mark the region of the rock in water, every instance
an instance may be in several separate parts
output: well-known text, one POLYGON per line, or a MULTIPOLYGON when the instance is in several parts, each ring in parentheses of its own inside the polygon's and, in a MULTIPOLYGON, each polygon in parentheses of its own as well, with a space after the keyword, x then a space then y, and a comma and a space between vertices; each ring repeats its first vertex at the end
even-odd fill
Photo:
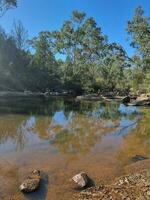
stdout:
POLYGON ((26 180, 21 184, 20 189, 22 192, 27 192, 27 193, 35 191, 38 187, 39 185, 39 179, 28 179, 26 180))
POLYGON ((123 98, 122 101, 123 104, 127 104, 130 103, 130 99, 131 100, 129 96, 127 96, 123 98))
POLYGON ((76 183, 78 187, 83 188, 87 186, 89 181, 89 178, 85 172, 82 172, 78 174, 73 177, 72 180, 76 183))
POLYGON ((150 105, 150 94, 142 94, 141 96, 137 97, 137 99, 130 104, 127 105, 140 106, 146 106, 150 105))
POLYGON ((134 156, 131 158, 133 162, 136 162, 148 159, 148 158, 141 155, 138 155, 134 156))
POLYGON ((20 186, 20 190, 23 192, 29 193, 35 191, 39 186, 41 177, 40 176, 40 171, 38 170, 33 170, 30 175, 20 186))

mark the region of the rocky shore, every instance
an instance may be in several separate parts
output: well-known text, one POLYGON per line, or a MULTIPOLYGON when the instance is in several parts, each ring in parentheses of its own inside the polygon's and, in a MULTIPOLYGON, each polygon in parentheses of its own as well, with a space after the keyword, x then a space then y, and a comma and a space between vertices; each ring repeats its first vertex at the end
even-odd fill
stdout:
POLYGON ((75 195, 74 198, 74 199, 83 200, 149 200, 150 198, 150 170, 145 170, 138 173, 134 173, 129 175, 123 176, 119 178, 110 185, 102 185, 94 187, 92 187, 81 192, 80 193, 79 195, 75 195))
POLYGON ((44 98, 53 97, 74 97, 76 101, 83 101, 81 100, 90 101, 99 101, 103 100, 108 102, 115 101, 121 102, 125 104, 127 106, 145 106, 150 105, 150 94, 141 94, 141 95, 136 97, 132 96, 122 96, 110 95, 94 94, 84 94, 80 96, 76 96, 73 92, 69 91, 55 92, 36 92, 26 91, 22 92, 12 91, 1 91, 0 94, 0 100, 6 99, 9 98, 35 98, 40 97, 44 98))
MULTIPOLYGON (((67 198, 62 196, 61 200, 65 200, 69 199, 74 200, 150 200, 150 159, 143 159, 145 160, 135 162, 128 165, 124 168, 124 175, 119 177, 112 181, 107 184, 106 182, 98 185, 97 183, 90 185, 88 184, 91 180, 85 172, 79 173, 72 177, 72 179, 68 180, 70 183, 66 189, 66 193, 72 191, 67 198)), ((45 198, 37 196, 43 193, 42 186, 43 188, 43 171, 41 174, 39 170, 33 170, 22 183, 18 191, 16 194, 10 197, 2 198, 2 200, 24 200, 29 199, 35 196, 34 200, 35 199, 44 200, 45 198), (19 191, 20 189, 22 192, 19 191)), ((46 200, 57 199, 59 200, 59 198, 53 198, 51 192, 51 186, 46 186, 47 189, 46 200)), ((53 179, 50 176, 49 179, 53 179)))
POLYGON ((141 95, 137 97, 137 98, 133 100, 130 96, 127 96, 122 99, 122 103, 123 103, 128 106, 149 106, 150 104, 150 94, 141 94, 141 95))

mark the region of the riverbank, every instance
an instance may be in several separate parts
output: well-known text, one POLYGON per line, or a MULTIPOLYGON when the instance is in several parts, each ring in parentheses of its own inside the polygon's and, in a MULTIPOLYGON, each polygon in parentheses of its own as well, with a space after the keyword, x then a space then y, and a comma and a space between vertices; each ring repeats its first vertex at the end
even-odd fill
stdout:
POLYGON ((19 92, 15 91, 15 92, 1 91, 0 94, 0 98, 16 97, 40 97, 44 96, 44 93, 36 92, 32 93, 34 92, 19 92))
MULTIPOLYGON (((87 94, 83 94, 79 96, 75 95, 75 93, 73 92, 67 91, 55 92, 36 92, 26 91, 22 92, 18 91, 0 91, 0 99, 17 98, 40 98, 59 97, 67 97, 74 98, 78 101, 83 101, 81 100, 90 101, 101 101, 101 100, 109 102, 114 101, 116 101, 121 102, 126 96, 113 95, 107 94, 99 94, 95 93, 87 94)), ((138 97, 132 96, 130 96, 130 98, 132 101, 136 99, 138 97)), ((135 106, 135 102, 131 104, 134 104, 135 106)))
MULTIPOLYGON (((71 189, 70 187, 66 188, 66 192, 70 193, 68 196, 63 194, 57 198, 53 193, 51 189, 51 183, 48 183, 47 179, 45 174, 42 180, 42 188, 44 188, 45 189, 41 191, 41 193, 36 192, 31 195, 23 195, 19 192, 18 191, 15 195, 4 198, 1 200, 9 200, 7 199, 16 200, 23 200, 32 199, 45 200, 43 199, 49 200, 53 199, 53 200, 57 199, 58 200, 70 200, 68 199, 77 200, 149 200, 150 198, 150 160, 146 160, 131 164, 126 167, 125 175, 119 177, 115 179, 115 180, 108 184, 101 181, 102 185, 97 185, 93 187, 80 191, 71 189), (45 193, 44 195, 45 191, 46 189, 46 195, 45 193), (72 193, 72 198, 71 196, 72 193)), ((57 188, 55 192, 61 192, 60 188, 57 188)), ((48 170, 48 166, 44 170, 48 170)), ((49 177, 50 180, 52 180, 52 177, 49 177)))
POLYGON ((137 163, 127 167, 127 168, 133 172, 129 174, 118 178, 111 184, 109 185, 103 185, 92 187, 83 191, 79 194, 74 196, 74 199, 83 200, 133 200, 149 200, 150 198, 150 160, 146 161, 145 161, 137 163), (143 170, 140 169, 142 168, 143 170))
POLYGON ((123 96, 114 96, 106 95, 106 96, 98 94, 85 94, 78 96, 75 95, 75 94, 68 92, 44 92, 46 93, 38 92, 29 92, 31 91, 19 92, 16 91, 12 92, 4 91, 2 92, 1 90, 0 95, 0 101, 7 100, 10 98, 12 99, 25 98, 23 99, 36 98, 42 98, 47 99, 51 97, 63 97, 75 98, 76 101, 101 101, 101 100, 110 102, 113 101, 123 101, 121 100, 125 97, 123 96))
POLYGON ((50 93, 46 92, 36 92, 26 91, 22 92, 18 91, 0 91, 0 98, 11 97, 49 97, 53 96, 56 97, 63 96, 61 97, 70 96, 74 96, 73 94, 65 92, 48 92, 50 93))

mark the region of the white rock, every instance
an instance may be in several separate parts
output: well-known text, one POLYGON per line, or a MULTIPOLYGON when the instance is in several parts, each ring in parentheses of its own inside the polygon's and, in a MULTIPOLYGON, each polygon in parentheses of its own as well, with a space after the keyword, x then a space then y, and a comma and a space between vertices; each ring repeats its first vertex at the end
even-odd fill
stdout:
POLYGON ((73 177, 72 179, 78 186, 82 188, 86 186, 87 186, 88 182, 89 182, 89 178, 85 172, 82 172, 78 174, 73 177))

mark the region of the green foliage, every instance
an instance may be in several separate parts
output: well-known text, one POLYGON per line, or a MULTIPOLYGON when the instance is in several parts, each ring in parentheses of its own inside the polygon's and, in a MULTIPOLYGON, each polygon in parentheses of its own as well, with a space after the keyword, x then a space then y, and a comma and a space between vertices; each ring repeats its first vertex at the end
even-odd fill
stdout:
POLYGON ((0 0, 0 17, 2 17, 8 9, 10 9, 17 6, 17 0, 0 0))
POLYGON ((145 17, 143 16, 144 12, 141 7, 137 7, 139 8, 136 8, 134 16, 132 20, 133 21, 129 21, 128 24, 127 30, 129 34, 131 37, 131 46, 132 46, 138 50, 138 52, 143 59, 148 59, 150 54, 150 17, 145 17))
POLYGON ((24 27, 21 21, 14 21, 13 26, 11 33, 11 35, 15 42, 17 48, 21 50, 24 49, 28 48, 27 47, 28 36, 28 32, 24 27))
POLYGON ((16 47, 15 41, 14 40, 11 36, 7 36, 5 32, 1 29, 0 32, 0 88, 4 89, 8 89, 7 88, 20 90, 24 88, 25 74, 26 76, 27 66, 29 61, 29 57, 27 53, 23 49, 22 51, 16 47))
POLYGON ((63 74, 62 80, 67 88, 76 91, 76 93, 81 93, 81 92, 93 89, 93 85, 95 84, 96 75, 98 69, 97 62, 103 55, 103 51, 105 47, 107 41, 105 36, 101 34, 101 29, 97 27, 97 25, 94 19, 86 17, 85 13, 79 13, 78 11, 74 11, 69 21, 65 21, 60 31, 56 31, 49 34, 55 51, 60 53, 64 55, 65 60, 62 66, 63 74))
POLYGON ((135 11, 135 13, 132 20, 128 22, 127 31, 130 37, 131 41, 131 46, 137 50, 137 51, 133 57, 134 64, 132 69, 133 77, 132 82, 134 92, 135 91, 139 90, 139 93, 142 93, 144 91, 149 91, 149 86, 148 75, 150 72, 150 17, 147 17, 143 16, 144 12, 142 8, 141 7, 137 7, 135 11))
POLYGON ((150 93, 150 69, 146 74, 141 86, 141 89, 143 93, 150 93))
POLYGON ((60 86, 60 82, 58 65, 53 54, 51 50, 51 46, 49 42, 49 38, 46 32, 41 32, 37 38, 35 38, 31 41, 33 49, 35 53, 34 54, 32 57, 29 68, 32 77, 34 73, 34 82, 31 76, 31 81, 30 79, 29 81, 29 85, 32 85, 32 90, 35 90, 44 91, 47 89, 55 89, 59 87, 60 86))
MULTIPOLYGON (((85 93, 98 92, 120 94, 122 95, 127 94, 130 92, 134 94, 146 92, 150 92, 150 21, 150 17, 145 17, 142 8, 138 6, 133 17, 128 23, 127 30, 130 40, 131 46, 136 49, 135 54, 131 57, 128 56, 123 47, 116 43, 109 43, 106 36, 102 32, 101 28, 97 24, 95 20, 91 17, 87 17, 85 13, 73 11, 70 19, 65 21, 60 29, 56 31, 43 31, 39 33, 37 37, 33 38, 32 40, 28 40, 28 36, 27 32, 20 21, 14 22, 11 34, 7 35, 4 30, 0 29, 0 89, 8 89, 23 90, 27 89, 32 91, 63 90, 70 90, 78 94, 85 93), (63 59, 58 59, 58 57, 63 59)), ((0 1, 0 8, 3 7, 4 11, 4 2, 10 8, 16 5, 16 1, 0 1)))

